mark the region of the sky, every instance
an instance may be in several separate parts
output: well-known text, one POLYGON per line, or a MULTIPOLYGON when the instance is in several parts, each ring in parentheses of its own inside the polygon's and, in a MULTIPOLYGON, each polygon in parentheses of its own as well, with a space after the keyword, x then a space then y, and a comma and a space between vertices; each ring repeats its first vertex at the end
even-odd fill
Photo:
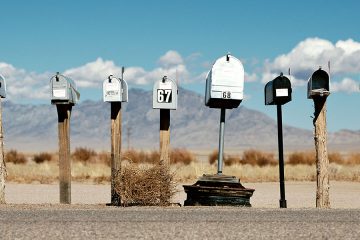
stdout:
POLYGON ((102 99, 102 83, 110 73, 119 77, 121 73, 121 66, 125 66, 124 78, 128 83, 130 88, 152 89, 154 83, 165 75, 178 81, 181 87, 204 95, 206 74, 217 58, 230 53, 242 61, 245 71, 245 98, 241 105, 264 113, 276 119, 276 106, 264 106, 264 85, 282 72, 287 74, 290 67, 293 92, 293 100, 283 106, 283 124, 313 130, 312 118, 314 110, 313 101, 306 98, 306 83, 311 74, 321 66, 327 71, 330 60, 331 93, 327 101, 327 122, 329 131, 337 131, 343 129, 360 130, 360 86, 360 13, 360 2, 355 0, 332 1, 308 0, 297 1, 235 0, 196 0, 110 1, 80 0, 76 1, 38 0, 31 1, 13 0, 0 0, 0 74, 6 78, 8 95, 7 100, 23 104, 50 104, 49 79, 57 72, 61 72, 75 81, 81 94, 81 101, 90 99, 97 101, 102 99))

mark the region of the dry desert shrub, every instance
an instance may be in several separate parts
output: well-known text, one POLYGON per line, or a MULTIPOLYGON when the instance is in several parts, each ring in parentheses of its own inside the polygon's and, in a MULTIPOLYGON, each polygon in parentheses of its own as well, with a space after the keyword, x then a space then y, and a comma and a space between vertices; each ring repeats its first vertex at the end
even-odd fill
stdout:
POLYGON ((45 152, 41 152, 43 153, 35 154, 33 157, 33 161, 38 164, 40 163, 47 162, 51 161, 52 159, 52 154, 45 152))
POLYGON ((24 154, 19 152, 16 150, 9 150, 5 155, 5 161, 9 163, 20 164, 25 164, 27 162, 26 158, 24 154))
POLYGON ((341 154, 336 152, 332 152, 334 153, 330 153, 328 154, 329 162, 330 163, 335 163, 341 165, 345 164, 345 161, 341 154))
POLYGON ((305 165, 311 165, 315 164, 316 161, 314 152, 292 152, 288 157, 288 159, 287 164, 294 165, 302 164, 305 165))
POLYGON ((87 163, 91 161, 95 156, 96 158, 96 152, 94 150, 82 147, 78 147, 80 148, 75 148, 74 152, 72 154, 72 158, 76 161, 84 163, 87 163))
POLYGON ((138 151, 134 149, 129 149, 131 150, 127 150, 122 153, 122 158, 123 160, 127 160, 133 163, 143 163, 151 161, 147 155, 144 151, 138 151))
POLYGON ((350 154, 347 158, 347 159, 346 163, 350 165, 360 165, 360 153, 354 153, 350 154))
POLYGON ((170 155, 171 163, 175 164, 180 163, 185 165, 189 165, 191 162, 195 161, 195 158, 193 154, 189 151, 185 149, 173 149, 171 152, 171 157, 170 155))
POLYGON ((170 204, 170 200, 176 191, 176 186, 173 180, 173 174, 163 165, 144 166, 134 163, 130 163, 122 167, 122 175, 117 177, 116 191, 121 196, 122 204, 125 206, 165 206, 170 204))
POLYGON ((99 163, 102 163, 108 166, 110 166, 111 162, 111 154, 109 152, 103 151, 97 154, 97 158, 99 163))
POLYGON ((210 164, 214 164, 218 159, 218 152, 219 151, 215 150, 209 155, 208 160, 208 161, 210 164))
POLYGON ((278 163, 277 162, 274 157, 274 154, 251 149, 251 150, 244 151, 243 156, 241 162, 243 164, 248 164, 254 166, 258 166, 275 165, 278 163))

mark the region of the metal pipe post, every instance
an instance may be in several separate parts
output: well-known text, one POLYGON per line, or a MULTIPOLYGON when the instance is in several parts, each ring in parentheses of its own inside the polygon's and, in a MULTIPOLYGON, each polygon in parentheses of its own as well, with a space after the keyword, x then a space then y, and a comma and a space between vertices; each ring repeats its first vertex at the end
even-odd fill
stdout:
POLYGON ((220 123, 219 139, 219 143, 218 160, 218 170, 217 174, 220 175, 222 174, 223 163, 224 149, 224 140, 225 122, 225 113, 226 109, 225 108, 221 108, 220 123))
POLYGON ((287 205, 285 197, 285 193, 284 174, 284 167, 283 148, 283 142, 282 123, 282 107, 279 103, 277 106, 277 115, 278 135, 278 142, 279 162, 279 167, 280 187, 280 208, 287 208, 287 205))

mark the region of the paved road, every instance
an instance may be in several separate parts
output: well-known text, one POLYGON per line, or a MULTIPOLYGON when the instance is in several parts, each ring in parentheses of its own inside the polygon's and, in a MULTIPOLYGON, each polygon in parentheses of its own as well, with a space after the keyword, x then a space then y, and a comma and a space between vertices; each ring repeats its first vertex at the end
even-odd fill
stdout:
POLYGON ((170 207, 166 208, 134 207, 123 208, 109 207, 102 205, 73 205, 69 206, 59 205, 1 205, 0 210, 0 239, 169 239, 292 239, 360 239, 360 209, 349 210, 343 209, 328 210, 306 209, 279 209, 212 207, 170 207))

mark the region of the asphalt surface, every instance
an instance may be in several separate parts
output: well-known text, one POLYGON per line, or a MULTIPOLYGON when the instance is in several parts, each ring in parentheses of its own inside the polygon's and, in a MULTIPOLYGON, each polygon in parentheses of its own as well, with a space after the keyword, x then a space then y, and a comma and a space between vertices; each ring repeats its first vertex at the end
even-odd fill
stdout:
POLYGON ((103 205, 62 205, 58 204, 50 205, 13 205, 0 205, 0 239, 170 239, 292 239, 360 239, 360 209, 274 209, 252 208, 220 207, 129 207, 125 208, 119 207, 107 207, 103 205))

